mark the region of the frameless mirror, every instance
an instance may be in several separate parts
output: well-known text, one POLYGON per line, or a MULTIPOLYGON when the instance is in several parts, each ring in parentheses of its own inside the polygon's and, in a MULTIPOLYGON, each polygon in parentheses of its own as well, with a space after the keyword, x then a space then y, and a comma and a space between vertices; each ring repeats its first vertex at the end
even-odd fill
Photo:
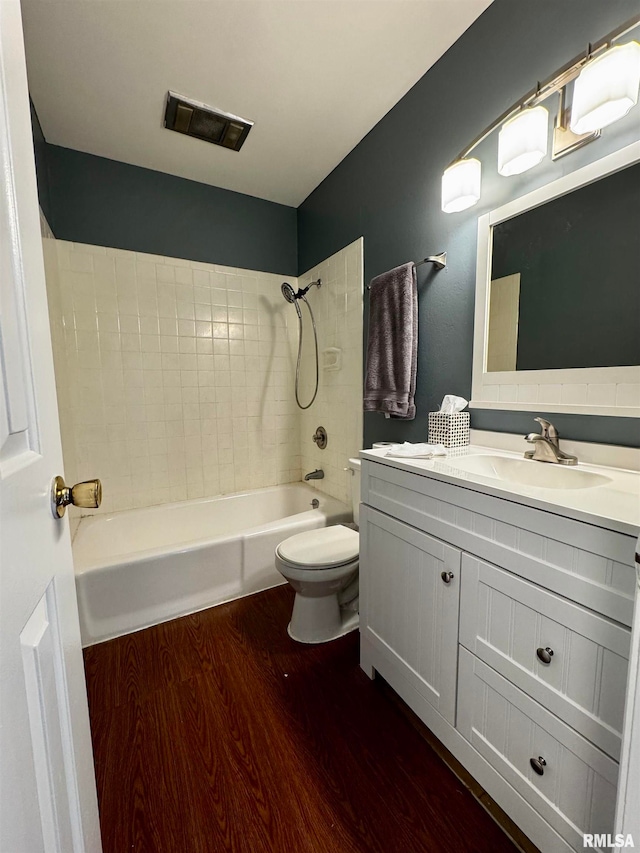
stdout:
POLYGON ((496 224, 492 229, 487 353, 486 372, 631 366, 640 364, 640 164, 635 164, 496 224))

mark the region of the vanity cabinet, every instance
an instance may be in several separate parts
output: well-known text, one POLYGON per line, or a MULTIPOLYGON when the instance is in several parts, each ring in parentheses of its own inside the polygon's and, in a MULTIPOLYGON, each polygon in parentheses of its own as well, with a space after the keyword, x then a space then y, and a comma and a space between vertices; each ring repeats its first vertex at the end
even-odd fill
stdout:
POLYGON ((633 536, 460 486, 364 457, 362 471, 360 584, 361 666, 372 677, 377 670, 540 849, 547 853, 583 849, 582 833, 612 833, 635 588, 633 536))

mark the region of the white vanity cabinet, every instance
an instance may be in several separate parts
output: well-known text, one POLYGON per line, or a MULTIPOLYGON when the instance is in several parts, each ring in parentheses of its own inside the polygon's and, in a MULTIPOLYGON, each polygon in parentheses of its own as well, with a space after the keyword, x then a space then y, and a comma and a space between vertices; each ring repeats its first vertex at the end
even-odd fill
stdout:
POLYGON ((361 666, 371 676, 377 670, 543 852, 583 850, 583 833, 612 833, 635 590, 634 537, 623 532, 591 524, 430 476, 427 469, 415 473, 389 460, 379 461, 364 454, 362 469, 361 546, 360 578, 361 666))

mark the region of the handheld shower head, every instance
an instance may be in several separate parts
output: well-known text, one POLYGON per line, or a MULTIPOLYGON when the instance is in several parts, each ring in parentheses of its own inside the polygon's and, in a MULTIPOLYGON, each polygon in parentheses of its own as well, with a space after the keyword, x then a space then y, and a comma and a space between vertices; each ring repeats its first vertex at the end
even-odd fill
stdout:
POLYGON ((296 298, 295 292, 292 286, 285 281, 281 286, 281 291, 286 301, 293 303, 295 302, 296 298))
POLYGON ((294 304, 297 313, 300 320, 302 319, 300 308, 298 304, 297 297, 294 290, 291 285, 284 281, 281 287, 281 291, 286 301, 294 304))

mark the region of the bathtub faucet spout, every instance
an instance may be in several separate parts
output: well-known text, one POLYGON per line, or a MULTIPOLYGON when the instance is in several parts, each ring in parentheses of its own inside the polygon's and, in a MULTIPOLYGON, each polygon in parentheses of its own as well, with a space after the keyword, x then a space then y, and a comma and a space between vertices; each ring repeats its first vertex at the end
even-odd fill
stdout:
POLYGON ((323 479, 325 475, 323 469, 317 469, 312 472, 308 473, 304 476, 304 481, 323 479))

